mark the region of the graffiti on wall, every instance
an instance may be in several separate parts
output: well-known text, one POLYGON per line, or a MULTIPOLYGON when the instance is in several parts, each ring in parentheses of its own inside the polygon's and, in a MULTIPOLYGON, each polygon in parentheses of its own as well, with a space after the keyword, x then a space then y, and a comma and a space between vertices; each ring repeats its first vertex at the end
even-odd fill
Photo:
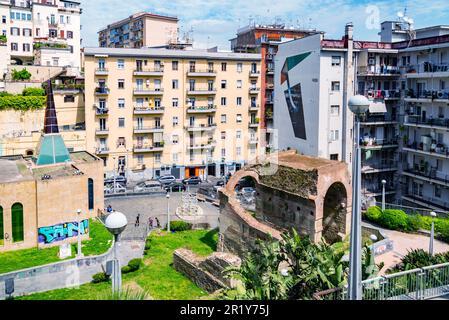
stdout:
POLYGON ((78 231, 82 235, 89 233, 88 225, 89 227, 89 222, 87 219, 80 222, 79 228, 77 222, 70 222, 48 227, 42 227, 38 229, 38 242, 40 243, 49 244, 67 239, 68 238, 74 237, 78 236, 78 231))

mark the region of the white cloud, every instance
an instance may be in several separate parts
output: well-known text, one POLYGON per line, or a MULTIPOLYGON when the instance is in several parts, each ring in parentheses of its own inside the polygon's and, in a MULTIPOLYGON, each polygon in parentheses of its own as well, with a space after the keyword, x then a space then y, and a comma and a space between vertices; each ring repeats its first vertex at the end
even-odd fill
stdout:
MULTIPOLYGON (((353 22, 355 26, 355 36, 360 39, 377 40, 378 29, 371 30, 366 28, 365 23, 369 16, 365 11, 367 6, 372 5, 379 7, 380 20, 395 19, 397 11, 402 11, 404 7, 404 0, 359 1, 355 0, 250 0, 243 1, 227 0, 173 0, 169 1, 113 0, 81 0, 83 9, 82 22, 83 26, 82 35, 86 46, 97 46, 97 32, 106 25, 140 11, 147 11, 178 16, 182 29, 187 30, 193 27, 195 43, 197 47, 213 46, 217 45, 223 49, 229 49, 229 39, 234 37, 238 28, 247 24, 250 18, 255 19, 262 24, 274 23, 276 17, 282 18, 285 23, 297 25, 304 28, 312 27, 325 32, 328 37, 341 38, 344 31, 344 25, 348 22, 353 22)), ((440 24, 449 24, 449 7, 446 0, 407 0, 408 14, 414 18, 418 27, 440 24)))

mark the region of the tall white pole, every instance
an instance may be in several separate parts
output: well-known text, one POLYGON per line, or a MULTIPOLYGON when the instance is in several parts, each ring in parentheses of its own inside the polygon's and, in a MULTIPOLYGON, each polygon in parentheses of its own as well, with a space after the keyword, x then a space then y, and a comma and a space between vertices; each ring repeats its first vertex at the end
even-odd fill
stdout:
POLYGON ((386 180, 382 180, 382 211, 385 211, 385 188, 386 180))
POLYGON ((78 258, 82 257, 81 240, 81 228, 80 223, 81 223, 80 219, 81 209, 78 209, 77 212, 77 223, 78 227, 77 242, 78 240, 77 247, 77 256, 78 258))
POLYGON ((436 213, 432 211, 430 214, 432 218, 431 230, 429 246, 429 253, 432 257, 434 254, 434 217, 436 217, 436 213))
POLYGON ((355 135, 353 167, 353 175, 352 180, 353 184, 352 221, 351 225, 350 248, 350 258, 349 281, 349 300, 362 300, 362 287, 361 283, 362 281, 361 252, 362 248, 361 233, 361 194, 360 196, 361 188, 361 151, 359 143, 360 143, 360 122, 359 115, 355 114, 355 122, 356 126, 355 135))
POLYGON ((167 199, 167 232, 170 232, 170 204, 169 199, 170 201, 170 196, 168 192, 166 197, 167 199))

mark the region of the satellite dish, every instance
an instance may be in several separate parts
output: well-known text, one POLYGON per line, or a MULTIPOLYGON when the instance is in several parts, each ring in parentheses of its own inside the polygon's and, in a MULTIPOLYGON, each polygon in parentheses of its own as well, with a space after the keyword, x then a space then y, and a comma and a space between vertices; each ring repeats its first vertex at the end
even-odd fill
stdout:
POLYGON ((403 18, 404 17, 404 13, 400 11, 398 13, 397 11, 397 15, 399 18, 403 18))

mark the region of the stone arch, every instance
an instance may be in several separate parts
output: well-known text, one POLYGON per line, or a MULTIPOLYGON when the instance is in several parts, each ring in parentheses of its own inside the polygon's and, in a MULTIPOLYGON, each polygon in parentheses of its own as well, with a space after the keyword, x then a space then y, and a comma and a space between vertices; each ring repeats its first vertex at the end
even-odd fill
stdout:
POLYGON ((233 175, 228 182, 226 186, 226 190, 230 192, 233 192, 235 188, 238 184, 241 179, 246 177, 250 177, 254 179, 258 184, 259 182, 259 176, 257 172, 252 170, 240 170, 233 175))
POLYGON ((330 185, 324 196, 323 203, 322 237, 329 243, 333 243, 341 240, 340 234, 345 234, 347 230, 346 231, 347 220, 349 193, 347 186, 343 183, 338 181, 330 185))

